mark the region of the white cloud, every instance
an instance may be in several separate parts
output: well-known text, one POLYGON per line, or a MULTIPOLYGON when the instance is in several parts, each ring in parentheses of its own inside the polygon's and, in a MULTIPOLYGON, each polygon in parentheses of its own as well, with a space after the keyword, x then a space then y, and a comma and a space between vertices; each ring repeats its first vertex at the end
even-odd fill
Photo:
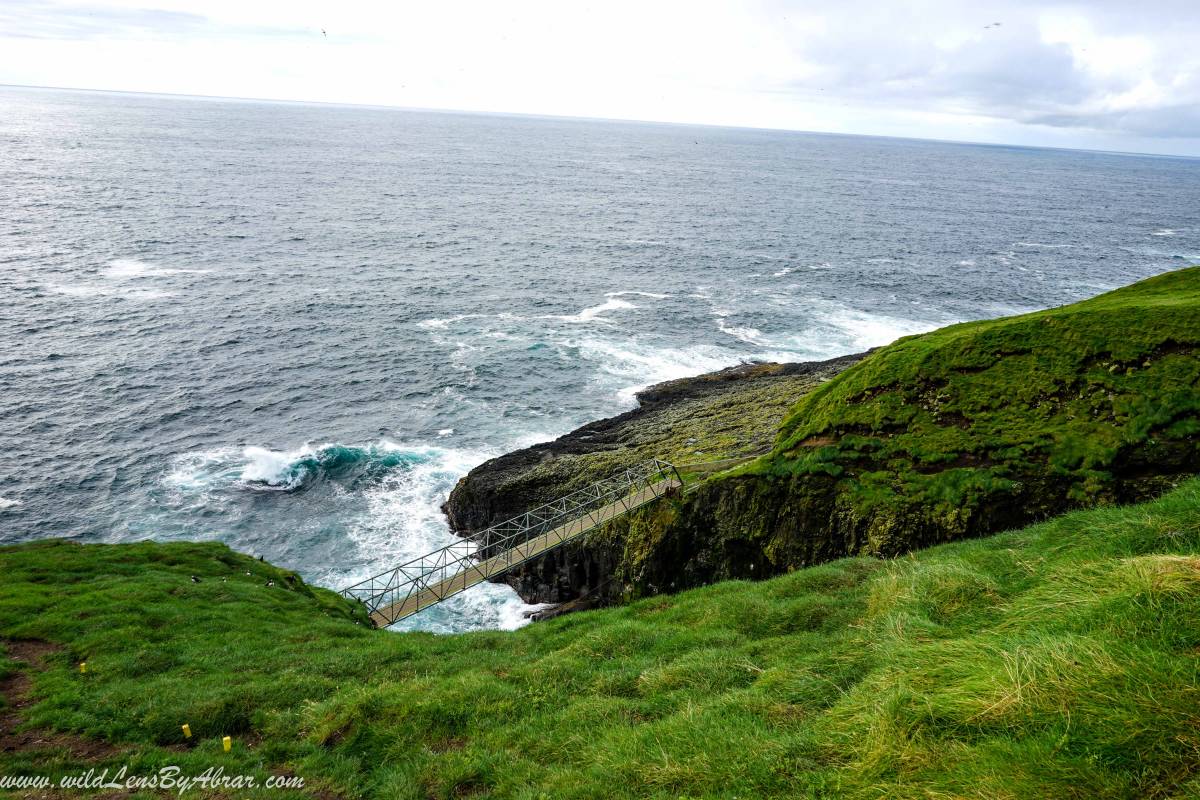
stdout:
POLYGON ((904 4, 843 0, 836 4, 788 0, 695 3, 676 0, 612 0, 602 3, 539 0, 346 3, 212 0, 8 0, 0 10, 0 82, 110 89, 663 120, 1200 154, 1200 19, 1190 3, 1167 1, 1134 4, 1111 0, 1049 4, 1012 0, 967 5, 953 0, 920 0, 904 4))

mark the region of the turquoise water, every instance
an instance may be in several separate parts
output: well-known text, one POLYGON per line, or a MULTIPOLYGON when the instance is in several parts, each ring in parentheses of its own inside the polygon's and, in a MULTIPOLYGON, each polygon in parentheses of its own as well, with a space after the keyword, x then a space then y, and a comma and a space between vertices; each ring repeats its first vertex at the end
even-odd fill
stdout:
MULTIPOLYGON (((638 387, 755 358, 814 359, 858 350, 943 324, 1062 304, 1200 259, 1200 161, 777 132, 0 88, 0 541, 67 535, 84 541, 220 539, 334 588, 452 540, 438 507, 459 475, 486 458, 628 408, 638 387)), ((410 624, 442 631, 521 624, 523 605, 507 588, 488 585, 410 624)))

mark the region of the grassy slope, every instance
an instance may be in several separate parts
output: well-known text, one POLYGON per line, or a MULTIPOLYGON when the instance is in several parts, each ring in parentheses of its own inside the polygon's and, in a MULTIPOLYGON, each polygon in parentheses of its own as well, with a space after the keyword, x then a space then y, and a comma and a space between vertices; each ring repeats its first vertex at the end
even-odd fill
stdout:
POLYGON ((986 496, 1019 490, 1018 482, 1033 475, 1061 479, 1074 503, 1113 500, 1115 471, 1136 479, 1142 465, 1184 460, 1199 447, 1200 415, 1200 271, 1199 267, 1169 273, 1069 306, 1014 317, 956 325, 897 341, 800 400, 785 421, 773 453, 752 470, 776 475, 825 474, 836 476, 859 517, 911 500, 945 510, 947 515, 986 496))
MULTIPOLYGON (((1191 481, 1159 502, 1079 512, 1016 532, 934 548, 894 562, 850 558, 758 583, 732 582, 599 612, 573 615, 520 630, 445 637, 372 631, 354 624, 334 596, 287 581, 285 574, 212 544, 88 546, 54 543, 0 549, 0 636, 44 638, 67 646, 35 681, 34 722, 129 744, 137 768, 175 762, 193 773, 212 763, 236 773, 280 764, 347 797, 643 797, 1200 797, 1200 481, 1191 481), (184 721, 198 734, 194 750, 170 753, 184 721), (222 733, 238 740, 232 755, 219 752, 222 733), (86 657, 90 672, 80 676, 74 664, 86 657)), ((0 774, 47 767, 31 754, 2 753, 0 774)))

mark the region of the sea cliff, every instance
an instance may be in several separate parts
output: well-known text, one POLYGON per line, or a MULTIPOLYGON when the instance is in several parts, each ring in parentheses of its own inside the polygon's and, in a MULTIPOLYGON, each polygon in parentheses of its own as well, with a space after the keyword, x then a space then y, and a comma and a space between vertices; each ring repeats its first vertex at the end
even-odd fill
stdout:
MULTIPOLYGON (((637 462, 654 457, 665 458, 691 473, 742 461, 768 452, 793 401, 862 359, 867 354, 854 354, 826 361, 788 364, 748 363, 704 375, 654 385, 637 393, 638 407, 618 416, 592 422, 555 440, 497 457, 474 469, 458 483, 443 508, 453 528, 464 535, 512 517, 637 462)), ((619 542, 594 538, 583 544, 568 545, 510 573, 505 579, 530 603, 573 603, 567 609, 617 601, 625 590, 611 579, 621 567, 623 555, 619 542)))
POLYGON ((1134 502, 1157 496, 1200 470, 1200 267, 1173 272, 1072 305, 1006 318, 961 324, 902 339, 877 351, 814 364, 750 365, 646 389, 636 411, 588 425, 557 440, 490 460, 462 479, 444 507, 453 527, 464 536, 653 454, 672 460, 693 479, 682 497, 636 512, 513 572, 505 579, 529 602, 564 603, 563 610, 612 603, 733 578, 763 578, 847 555, 895 556, 912 549, 1015 527, 1079 507, 1134 502), (733 467, 702 475, 704 461, 727 467, 733 467))

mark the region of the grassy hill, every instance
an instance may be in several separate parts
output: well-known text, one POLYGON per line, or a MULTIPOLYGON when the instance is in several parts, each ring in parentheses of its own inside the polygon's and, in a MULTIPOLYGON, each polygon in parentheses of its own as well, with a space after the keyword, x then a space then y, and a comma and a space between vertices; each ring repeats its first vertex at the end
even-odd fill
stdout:
POLYGON ((1200 267, 1167 273, 1079 303, 1020 316, 960 324, 897 341, 802 398, 785 419, 772 454, 754 466, 756 472, 778 476, 817 475, 836 479, 840 524, 860 527, 871 551, 896 552, 927 542, 929 532, 943 540, 995 528, 995 522, 1061 510, 1065 506, 1144 499, 1164 490, 1177 475, 1196 473, 1200 464, 1200 267))
MULTIPOLYGON (((1079 512, 991 538, 949 544, 893 560, 845 559, 758 583, 731 582, 597 612, 572 615, 519 630, 443 637, 368 630, 337 597, 217 544, 76 545, 59 541, 0 549, 0 634, 12 654, 29 653, 31 638, 56 644, 24 667, 7 660, 0 679, 16 703, 26 675, 33 704, 18 710, 27 734, 18 749, 0 751, 0 774, 61 773, 85 764, 130 765, 133 773, 175 763, 188 775, 219 764, 228 774, 300 774, 314 796, 402 798, 841 797, 1115 798, 1200 797, 1200 481, 1193 481, 1152 503, 1079 512), (234 737, 232 753, 222 753, 222 735, 234 737)), ((219 792, 212 796, 282 796, 264 791, 219 792)))

